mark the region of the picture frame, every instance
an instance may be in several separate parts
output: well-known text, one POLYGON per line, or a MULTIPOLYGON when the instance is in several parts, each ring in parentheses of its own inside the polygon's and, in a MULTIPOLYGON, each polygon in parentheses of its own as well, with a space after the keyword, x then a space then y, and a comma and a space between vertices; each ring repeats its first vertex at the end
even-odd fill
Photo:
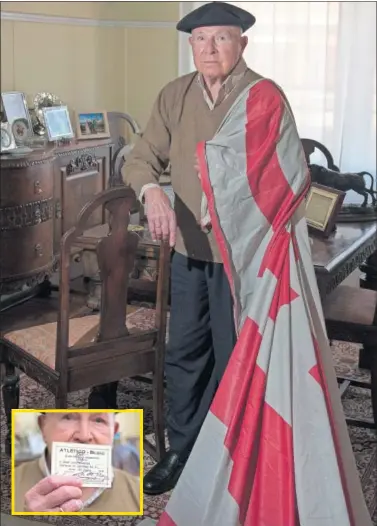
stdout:
POLYGON ((94 139, 109 138, 110 136, 109 126, 107 112, 99 110, 97 111, 89 111, 75 112, 76 128, 76 135, 79 140, 94 139))
POLYGON ((2 153, 6 153, 16 149, 17 147, 14 136, 13 137, 12 127, 10 123, 8 122, 1 122, 1 135, 0 152, 2 153))
POLYGON ((328 187, 314 183, 313 182, 306 197, 306 207, 305 214, 308 227, 311 233, 315 233, 323 237, 327 237, 333 232, 336 227, 336 220, 345 197, 346 193, 330 187, 328 187))
POLYGON ((17 146, 25 146, 28 141, 31 137, 29 129, 27 120, 23 118, 19 118, 14 120, 11 125, 14 138, 17 146))
POLYGON ((51 142, 56 141, 61 141, 67 139, 72 139, 75 135, 73 130, 69 113, 67 106, 54 106, 50 107, 44 107, 42 111, 47 132, 49 141, 51 142))
MULTIPOLYGON (((1 92, 2 106, 5 113, 6 119, 12 127, 12 125, 15 120, 24 122, 27 126, 28 131, 27 133, 28 137, 33 136, 33 128, 26 98, 25 94, 22 92, 1 92)), ((22 142, 24 142, 24 138, 22 142)))

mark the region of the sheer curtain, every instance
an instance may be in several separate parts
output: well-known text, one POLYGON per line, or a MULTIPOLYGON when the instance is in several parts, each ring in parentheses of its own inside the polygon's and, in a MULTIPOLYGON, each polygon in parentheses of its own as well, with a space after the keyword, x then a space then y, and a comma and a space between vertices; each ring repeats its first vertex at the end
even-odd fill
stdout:
MULTIPOLYGON (((252 12, 256 17, 257 21, 254 27, 246 33, 250 41, 243 56, 250 67, 267 78, 273 79, 283 88, 293 109, 301 137, 316 139, 330 150, 337 165, 344 171, 369 171, 376 177, 376 2, 302 2, 229 2, 252 12)), ((195 70, 186 36, 180 36, 180 74, 195 70)), ((181 2, 181 15, 185 14, 206 2, 181 2)), ((321 164, 322 160, 319 156, 315 161, 321 164)), ((358 202, 356 194, 350 199, 358 202)))

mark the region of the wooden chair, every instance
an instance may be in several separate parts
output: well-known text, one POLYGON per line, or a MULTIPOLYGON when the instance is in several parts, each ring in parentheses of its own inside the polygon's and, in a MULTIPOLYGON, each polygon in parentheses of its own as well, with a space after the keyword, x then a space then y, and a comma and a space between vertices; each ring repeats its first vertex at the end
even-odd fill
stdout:
POLYGON ((328 169, 330 169, 339 172, 339 168, 334 164, 333 158, 329 150, 321 143, 315 140, 311 139, 303 138, 301 140, 305 154, 307 164, 310 164, 310 157, 315 151, 317 148, 325 156, 327 164, 328 169))
POLYGON ((126 113, 117 111, 109 111, 107 113, 111 137, 114 144, 114 153, 111 162, 111 176, 110 178, 112 186, 114 186, 122 183, 121 169, 124 162, 132 150, 134 144, 124 137, 127 135, 124 123, 131 129, 133 135, 137 137, 142 136, 142 129, 136 120, 130 115, 126 113))
POLYGON ((338 377, 342 397, 349 386, 353 386, 371 389, 371 393, 374 422, 352 419, 347 419, 348 424, 360 427, 377 428, 377 291, 342 285, 332 292, 325 300, 323 305, 326 324, 329 339, 361 344, 368 350, 371 367, 371 382, 364 382, 349 378, 338 377))
MULTIPOLYGON (((60 282, 58 301, 57 320, 42 325, 22 326, 22 315, 17 316, 17 306, 12 312, 13 318, 19 321, 20 329, 16 324, 9 328, 3 327, 0 333, 0 360, 5 366, 5 376, 3 386, 3 398, 9 433, 11 424, 11 410, 19 407, 18 369, 54 394, 57 408, 67 408, 67 393, 151 372, 153 373, 153 416, 156 439, 156 447, 145 440, 145 448, 154 458, 159 459, 165 451, 163 408, 164 357, 165 347, 170 258, 170 248, 165 244, 160 247, 159 269, 156 310, 144 309, 149 326, 146 330, 139 330, 131 325, 135 313, 127 314, 130 309, 127 305, 127 291, 129 276, 132 271, 139 238, 136 233, 128 231, 130 211, 135 209, 136 197, 132 189, 125 187, 118 187, 104 191, 93 198, 80 212, 76 226, 65 233, 61 241, 60 282), (70 280, 69 271, 71 250, 76 240, 88 228, 87 224, 91 214, 103 205, 109 214, 109 235, 99 240, 97 247, 97 254, 102 280, 101 313, 74 317, 70 316, 70 280)), ((28 308, 34 307, 28 303, 28 308)))

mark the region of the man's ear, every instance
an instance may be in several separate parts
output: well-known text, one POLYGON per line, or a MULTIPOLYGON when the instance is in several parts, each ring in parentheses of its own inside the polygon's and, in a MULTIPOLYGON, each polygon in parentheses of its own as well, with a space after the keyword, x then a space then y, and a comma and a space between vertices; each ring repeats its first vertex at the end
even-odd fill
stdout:
POLYGON ((241 48, 243 52, 246 47, 248 43, 248 37, 246 36, 242 36, 241 41, 241 48))
POLYGON ((44 424, 45 416, 46 415, 42 414, 38 416, 37 422, 40 429, 42 430, 44 424))
POLYGON ((115 420, 114 427, 114 434, 118 433, 119 427, 119 423, 116 421, 115 420))

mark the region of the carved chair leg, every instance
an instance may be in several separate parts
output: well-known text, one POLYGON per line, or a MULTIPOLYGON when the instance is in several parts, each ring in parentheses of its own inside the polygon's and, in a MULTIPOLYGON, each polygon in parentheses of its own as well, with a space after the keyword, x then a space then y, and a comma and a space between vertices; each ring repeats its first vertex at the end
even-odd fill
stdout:
POLYGON ((14 366, 9 363, 5 363, 5 375, 2 388, 3 400, 5 413, 7 420, 7 435, 5 441, 5 448, 6 454, 11 455, 12 422, 12 409, 19 409, 19 377, 14 366))
POLYGON ((372 404, 374 423, 377 432, 377 353, 375 349, 370 353, 371 377, 371 392, 372 404))
POLYGON ((88 400, 88 409, 118 409, 117 402, 117 394, 118 382, 111 382, 113 383, 106 384, 92 388, 88 400))
POLYGON ((166 452, 165 442, 164 423, 164 380, 163 371, 159 371, 157 370, 153 377, 153 416, 155 436, 157 460, 161 460, 166 452))

